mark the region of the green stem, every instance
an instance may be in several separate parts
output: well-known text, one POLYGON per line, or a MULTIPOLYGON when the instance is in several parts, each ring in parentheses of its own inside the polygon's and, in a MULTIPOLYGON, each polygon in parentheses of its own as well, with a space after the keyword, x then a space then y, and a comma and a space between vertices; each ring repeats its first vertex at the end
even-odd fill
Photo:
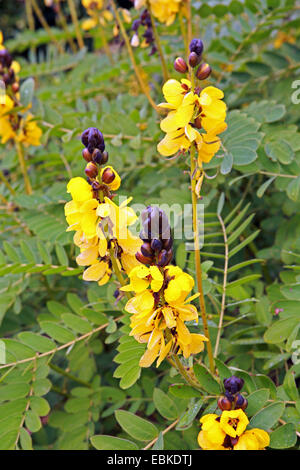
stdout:
POLYGON ((16 194, 15 190, 12 187, 5 177, 2 171, 0 169, 0 178, 4 184, 13 196, 17 195, 16 194))
POLYGON ((180 360, 176 354, 173 354, 172 357, 177 369, 182 376, 188 384, 197 389, 200 390, 200 384, 194 381, 190 376, 188 372, 182 364, 180 360))
POLYGON ((81 30, 79 24, 76 9, 75 5, 73 0, 67 0, 71 16, 72 20, 75 30, 76 36, 80 50, 84 48, 84 43, 81 30))
POLYGON ((192 198, 193 220, 194 243, 195 255, 195 264, 196 270, 197 286, 199 294, 199 299, 201 314, 203 325, 205 335, 208 340, 207 344, 207 348, 210 368, 213 373, 214 371, 214 361, 211 341, 208 326, 203 287, 202 276, 201 258, 199 246, 198 222, 197 207, 196 183, 195 174, 196 167, 195 160, 195 147, 192 145, 190 153, 191 159, 191 188, 192 198))
POLYGON ((78 383, 83 386, 87 387, 88 388, 92 388, 92 385, 89 383, 80 379, 54 364, 50 362, 48 364, 50 368, 59 374, 69 379, 78 383))
POLYGON ((158 112, 161 112, 153 100, 145 83, 141 75, 137 64, 135 60, 131 45, 120 15, 116 6, 114 0, 110 0, 115 16, 127 49, 135 74, 141 89, 147 98, 151 106, 158 112))
POLYGON ((155 40, 155 42, 159 54, 162 67, 164 82, 165 82, 169 79, 169 75, 168 71, 167 66, 163 52, 159 36, 155 21, 155 19, 152 13, 151 6, 149 0, 148 0, 146 5, 151 17, 152 28, 155 40))
POLYGON ((26 193, 29 195, 31 195, 33 191, 31 185, 27 171, 26 163, 22 144, 16 140, 15 139, 15 143, 18 156, 19 162, 21 169, 23 175, 26 193))

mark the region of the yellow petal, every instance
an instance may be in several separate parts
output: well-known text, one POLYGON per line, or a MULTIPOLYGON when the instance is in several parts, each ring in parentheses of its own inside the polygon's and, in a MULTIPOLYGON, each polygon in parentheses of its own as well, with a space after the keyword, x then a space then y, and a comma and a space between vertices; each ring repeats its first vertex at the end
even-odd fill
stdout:
POLYGON ((103 261, 96 263, 91 266, 84 271, 83 276, 83 280, 88 281, 99 281, 105 274, 107 269, 107 265, 108 264, 103 261))

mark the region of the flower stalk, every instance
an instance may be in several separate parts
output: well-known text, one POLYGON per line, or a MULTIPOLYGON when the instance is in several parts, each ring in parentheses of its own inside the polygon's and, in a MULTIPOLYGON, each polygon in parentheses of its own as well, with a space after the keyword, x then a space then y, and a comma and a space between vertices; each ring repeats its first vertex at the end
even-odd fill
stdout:
POLYGON ((169 73, 168 71, 166 62, 162 48, 160 39, 158 31, 156 26, 155 19, 151 10, 151 6, 149 0, 148 0, 146 5, 148 10, 150 14, 152 26, 153 33, 155 40, 155 42, 160 58, 162 69, 164 81, 167 81, 169 78, 169 73))
POLYGON ((208 325, 205 302, 203 288, 202 276, 201 257, 199 245, 198 220, 197 207, 197 201, 196 186, 197 184, 195 176, 196 169, 195 158, 195 148, 193 145, 190 152, 191 160, 190 166, 191 176, 191 189, 192 201, 193 223, 194 240, 195 262, 197 284, 197 288, 199 293, 199 298, 200 308, 203 325, 204 333, 208 340, 207 345, 207 349, 210 369, 213 373, 215 368, 211 341, 209 332, 208 325))
POLYGON ((16 140, 15 139, 15 143, 19 162, 22 174, 23 174, 24 182, 25 186, 26 194, 31 195, 33 191, 31 185, 27 170, 23 147, 21 143, 16 140))
POLYGON ((53 34, 42 12, 42 11, 35 0, 31 0, 31 4, 34 11, 41 24, 53 42, 56 46, 59 52, 63 54, 65 52, 64 51, 61 45, 57 40, 53 34))
POLYGON ((115 16, 117 22, 119 27, 127 49, 135 74, 141 89, 147 98, 151 106, 159 113, 159 109, 152 98, 150 94, 146 84, 143 79, 140 73, 139 68, 136 62, 131 45, 122 20, 115 4, 114 0, 111 0, 111 3, 115 16))
POLYGON ((84 43, 81 30, 79 24, 76 9, 74 2, 74 0, 67 0, 71 16, 72 20, 72 21, 74 25, 76 36, 80 50, 84 48, 84 43))

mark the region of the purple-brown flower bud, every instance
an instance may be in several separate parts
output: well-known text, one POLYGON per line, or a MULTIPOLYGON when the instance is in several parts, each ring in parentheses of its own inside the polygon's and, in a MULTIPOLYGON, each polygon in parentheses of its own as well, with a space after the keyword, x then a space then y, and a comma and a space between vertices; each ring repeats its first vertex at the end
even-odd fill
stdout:
POLYGON ((146 257, 150 258, 154 255, 153 251, 149 242, 145 242, 141 247, 141 253, 146 257))
POLYGON ((90 178, 95 178, 98 174, 98 169, 94 162, 89 162, 86 167, 85 170, 85 174, 90 178))
POLYGON ((143 253, 137 252, 135 256, 138 261, 143 264, 152 264, 153 262, 152 258, 148 257, 146 257, 142 254, 143 253))
POLYGON ((168 258, 169 258, 168 254, 166 250, 163 250, 159 253, 157 261, 157 266, 162 267, 166 266, 168 263, 168 258))
POLYGON ((109 155, 107 151, 103 151, 102 154, 101 164, 106 164, 108 160, 109 155))
POLYGON ((114 180, 116 176, 114 172, 109 168, 106 168, 102 174, 102 179, 103 183, 107 184, 111 184, 114 180))
POLYGON ((248 403, 247 399, 242 396, 244 395, 238 394, 237 394, 234 399, 235 409, 240 409, 245 410, 247 408, 248 404, 248 403))
POLYGON ((207 79, 210 75, 212 71, 212 70, 209 64, 205 63, 202 63, 197 70, 196 75, 196 76, 199 80, 203 80, 207 79))
POLYGON ((187 72, 188 68, 188 67, 185 61, 182 57, 177 57, 174 62, 174 69, 178 72, 183 74, 187 72))
POLYGON ((191 52, 189 56, 189 65, 193 68, 195 67, 200 63, 201 57, 196 54, 195 52, 191 52))
POLYGON ((231 410, 232 406, 232 404, 230 400, 227 397, 221 396, 218 401, 218 405, 219 409, 223 411, 226 410, 231 410))
POLYGON ((9 52, 5 49, 1 49, 0 52, 0 62, 3 66, 10 67, 12 63, 12 57, 9 52))
POLYGON ((151 248, 155 251, 160 251, 162 248, 162 244, 161 240, 154 238, 151 242, 151 248))
POLYGON ((84 148, 82 152, 82 155, 84 159, 88 162, 91 162, 92 160, 92 156, 88 150, 87 148, 84 148))
POLYGON ((92 159, 95 163, 100 165, 102 164, 103 156, 102 152, 97 148, 95 148, 92 153, 92 159))
POLYGON ((17 93, 18 92, 20 87, 19 88, 19 84, 18 82, 14 82, 12 85, 12 89, 13 93, 17 93))

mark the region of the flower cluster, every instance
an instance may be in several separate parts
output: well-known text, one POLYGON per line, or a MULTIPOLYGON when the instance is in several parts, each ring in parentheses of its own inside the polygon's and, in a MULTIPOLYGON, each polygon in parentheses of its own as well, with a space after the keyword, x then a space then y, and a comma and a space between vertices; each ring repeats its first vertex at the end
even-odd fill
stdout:
POLYGON ((113 19, 113 15, 109 9, 105 8, 103 0, 82 0, 82 4, 85 8, 90 18, 83 21, 82 26, 83 30, 89 31, 94 28, 99 24, 103 27, 107 22, 111 22, 113 19))
POLYGON ((13 60, 11 55, 7 49, 3 46, 3 36, 0 30, 0 79, 5 85, 5 96, 0 98, 0 129, 1 143, 4 144, 11 139, 24 144, 26 146, 32 145, 36 146, 40 145, 40 139, 42 132, 33 118, 33 115, 27 112, 24 113, 16 112, 14 108, 20 107, 19 81, 18 74, 20 70, 20 66, 17 62, 13 60))
POLYGON ((141 245, 141 241, 132 235, 128 228, 137 218, 133 210, 126 205, 131 201, 126 200, 119 206, 112 201, 114 196, 112 192, 119 188, 121 181, 119 176, 112 166, 100 167, 108 161, 108 154, 105 150, 105 145, 102 133, 96 128, 90 128, 82 133, 82 142, 85 147, 83 151, 83 157, 88 162, 85 170, 87 181, 80 177, 73 178, 68 182, 67 191, 72 195, 72 200, 65 205, 65 214, 69 226, 67 231, 75 230, 74 242, 80 249, 80 253, 76 259, 78 265, 88 267, 83 274, 83 279, 87 281, 97 281, 99 285, 105 284, 110 278, 112 271, 112 255, 116 259, 119 269, 123 269, 127 272, 139 264, 135 255, 141 245))
POLYGON ((208 414, 203 416, 200 420, 202 428, 198 436, 198 442, 200 447, 205 450, 262 450, 269 445, 270 441, 269 435, 266 431, 257 428, 246 430, 249 423, 248 418, 244 410, 247 406, 247 400, 239 393, 243 386, 244 380, 237 377, 233 376, 224 380, 225 393, 225 397, 219 397, 218 405, 222 412, 220 416, 216 414, 208 414))
MULTIPOLYGON (((131 334, 139 343, 147 343, 147 349, 140 361, 140 367, 149 367, 157 358, 157 368, 168 354, 182 354, 186 358, 203 350, 206 337, 200 334, 191 333, 184 323, 188 321, 198 322, 198 313, 196 307, 190 303, 197 295, 187 298, 194 286, 193 278, 176 266, 153 263, 153 258, 155 258, 156 244, 161 246, 162 239, 156 236, 152 239, 147 238, 146 243, 150 245, 154 255, 151 259, 150 267, 143 265, 135 267, 129 274, 130 283, 126 286, 122 287, 121 291, 134 292, 134 296, 127 302, 125 309, 131 316, 131 334)), ((152 212, 148 207, 141 217, 144 221, 148 219, 152 212)))
POLYGON ((140 18, 134 21, 132 25, 132 30, 135 32, 131 40, 131 44, 134 48, 138 46, 145 47, 152 46, 151 50, 149 55, 153 55, 157 50, 156 46, 154 43, 154 35, 152 25, 151 17, 148 10, 144 10, 140 16, 140 18), (139 38, 138 31, 141 26, 145 29, 144 33, 142 35, 144 41, 140 44, 139 38))
MULTIPOLYGON (((163 92, 166 102, 159 105, 159 107, 169 110, 167 117, 162 120, 160 126, 166 135, 157 147, 160 154, 164 156, 171 156, 178 152, 185 153, 194 144, 198 153, 198 162, 201 167, 202 162, 209 162, 220 148, 220 140, 219 135, 226 130, 227 126, 225 122, 226 114, 226 105, 222 100, 224 96, 223 92, 218 88, 211 86, 206 87, 202 89, 194 86, 191 80, 183 79, 180 82, 174 79, 170 79, 163 85, 163 92)), ((201 46, 192 41, 190 47, 191 52, 190 57, 196 57, 194 64, 198 62, 202 52, 201 46), (199 54, 199 47, 201 51, 199 54)), ((210 70, 208 64, 201 64, 195 75, 204 78, 210 70)), ((187 70, 183 63, 183 59, 179 58, 174 62, 183 65, 183 70, 187 70)))
MULTIPOLYGON (((182 6, 183 2, 182 0, 149 0, 149 4, 153 15, 156 18, 162 23, 166 24, 167 26, 171 25, 174 21, 178 12, 182 6)), ((139 9, 147 4, 146 0, 135 0, 134 2, 135 8, 139 9)))

